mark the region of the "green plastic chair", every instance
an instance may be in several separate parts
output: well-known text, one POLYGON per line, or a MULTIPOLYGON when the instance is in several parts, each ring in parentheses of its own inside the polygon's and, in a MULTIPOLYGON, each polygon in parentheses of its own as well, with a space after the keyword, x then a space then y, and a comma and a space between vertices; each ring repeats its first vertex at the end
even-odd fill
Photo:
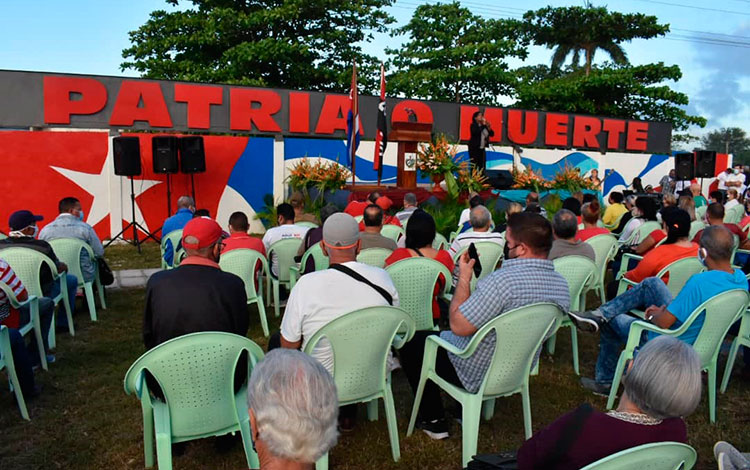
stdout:
POLYGON ((4 233, 0 232, 0 240, 7 239, 8 237, 4 233))
POLYGON ((584 467, 580 470, 691 470, 697 459, 697 453, 693 448, 685 444, 676 442, 661 442, 642 445, 616 453, 584 467))
MULTIPOLYGON (((283 284, 290 289, 290 268, 295 265, 294 258, 296 255, 302 240, 298 238, 288 238, 277 241, 270 246, 267 252, 267 258, 269 267, 268 272, 268 278, 270 282, 267 285, 267 289, 273 289, 273 294, 274 312, 276 317, 280 316, 279 286, 283 284), (274 253, 278 260, 278 277, 274 276, 271 270, 272 256, 274 253)), ((267 290, 267 297, 270 297, 270 292, 267 290)))
POLYGON ((698 232, 702 230, 707 226, 704 221, 699 218, 694 221, 691 222, 689 234, 689 240, 693 240, 693 239, 697 234, 698 232))
POLYGON ((246 395, 247 383, 243 384, 238 393, 234 392, 234 373, 241 355, 246 352, 248 357, 247 378, 251 373, 252 369, 263 356, 263 350, 248 338, 224 332, 199 332, 178 337, 163 343, 145 353, 133 363, 125 375, 124 386, 126 394, 135 394, 140 399, 143 419, 145 466, 150 469, 154 464, 154 436, 156 441, 156 451, 159 470, 168 470, 172 468, 171 444, 240 431, 242 437, 248 468, 259 468, 258 456, 253 449, 246 395), (164 400, 152 396, 146 378, 147 372, 153 376, 163 392, 164 400))
POLYGON ((727 210, 723 221, 726 223, 739 224, 744 216, 744 207, 742 204, 738 204, 727 210))
POLYGON ((460 233, 459 230, 457 230, 450 233, 449 236, 448 240, 449 244, 453 244, 452 243, 458 235, 460 233))
POLYGON ((733 341, 728 355, 720 391, 725 394, 740 345, 750 349, 750 311, 746 310, 743 314, 739 331, 737 335, 733 341))
POLYGON ((436 234, 432 244, 432 248, 439 251, 440 250, 447 249, 450 245, 448 241, 441 233, 437 232, 436 233, 436 234))
POLYGON ((622 245, 631 245, 639 243, 645 239, 652 231, 660 229, 662 226, 659 222, 653 221, 647 221, 639 226, 637 229, 632 232, 630 236, 625 239, 620 238, 618 241, 622 245))
POLYGON ((597 277, 593 286, 596 290, 602 303, 606 302, 605 283, 607 269, 609 262, 613 260, 618 250, 617 238, 609 234, 602 234, 590 238, 584 241, 594 248, 597 270, 597 277))
POLYGON ((81 240, 73 238, 62 238, 52 240, 49 242, 58 258, 68 266, 70 273, 76 276, 78 280, 78 287, 83 289, 90 314, 91 321, 97 321, 97 315, 94 296, 94 283, 96 283, 98 296, 102 309, 106 309, 103 286, 100 280, 98 266, 93 251, 89 245, 81 240), (87 252, 95 267, 95 280, 86 282, 84 279, 80 260, 80 256, 83 251, 87 252))
POLYGON ((369 248, 358 252, 356 261, 362 263, 372 266, 383 268, 385 264, 385 260, 392 254, 392 250, 385 248, 369 248))
POLYGON ((385 268, 396 288, 399 298, 399 307, 408 313, 414 321, 417 330, 437 330, 438 328, 434 326, 432 309, 434 289, 440 275, 444 276, 445 284, 442 294, 447 294, 451 287, 451 273, 443 264, 430 258, 418 257, 413 257, 398 261, 385 268))
POLYGON ((313 228, 317 228, 320 226, 317 224, 312 222, 306 221, 302 221, 298 222, 295 222, 295 225, 302 227, 313 228))
MULTIPOLYGON (((477 282, 493 272, 494 272, 503 256, 504 245, 488 241, 482 241, 474 243, 477 250, 482 267, 479 277, 472 276, 471 286, 472 292, 475 287, 477 282)), ((458 265, 458 260, 468 249, 470 245, 466 245, 459 250, 453 257, 454 264, 458 265)))
MULTIPOLYGON (((61 300, 65 309, 68 322, 69 333, 74 337, 75 333, 70 303, 76 299, 68 299, 68 294, 66 277, 59 273, 56 266, 49 257, 33 249, 18 247, 12 247, 1 250, 0 255, 10 266, 25 286, 29 295, 33 295, 39 298, 44 297, 40 276, 42 264, 46 264, 50 270, 54 282, 60 282, 60 294, 52 299, 56 308, 61 300)), ((56 340, 55 315, 53 315, 48 340, 49 347, 53 350, 56 346, 56 340)))
POLYGON ((619 358, 612 384, 607 405, 608 410, 613 407, 619 385, 626 362, 634 356, 634 350, 639 346, 642 332, 647 331, 679 338, 704 312, 704 323, 693 345, 701 360, 702 370, 708 371, 708 393, 710 420, 713 424, 716 420, 716 386, 717 360, 721 345, 730 327, 746 309, 750 300, 750 296, 746 290, 734 289, 719 294, 707 300, 693 311, 687 320, 678 328, 674 330, 660 328, 650 323, 642 321, 634 321, 630 327, 627 343, 619 358))
POLYGON ((19 309, 24 306, 29 305, 30 317, 29 322, 24 325, 20 325, 18 329, 21 335, 25 336, 33 331, 36 342, 41 364, 44 370, 48 370, 48 365, 46 359, 46 354, 42 340, 42 330, 37 296, 30 293, 25 301, 19 301, 11 289, 7 284, 0 282, 0 288, 5 294, 11 305, 14 309, 19 309))
MULTIPOLYGON (((565 278, 569 286, 570 302, 570 311, 581 311, 585 310, 585 301, 586 287, 591 281, 597 277, 597 268, 596 264, 586 257, 580 256, 564 256, 553 261, 555 270, 565 278)), ((571 334, 572 356, 574 372, 580 376, 577 336, 577 329, 567 316, 561 322, 560 328, 569 327, 571 334)), ((556 333, 547 340, 547 349, 549 354, 553 355, 555 351, 556 341, 556 333)))
POLYGON ((257 304, 262 329, 265 337, 269 337, 269 331, 264 303, 262 296, 256 290, 255 284, 256 274, 256 266, 261 263, 260 277, 268 274, 268 268, 266 259, 260 252, 250 249, 233 249, 221 255, 219 265, 223 271, 235 274, 242 279, 245 286, 248 306, 253 303, 257 304))
POLYGON ((307 264, 309 257, 313 258, 315 267, 315 271, 323 270, 329 268, 329 258, 323 253, 321 244, 317 243, 309 248, 303 255, 299 264, 290 266, 290 289, 293 288, 300 276, 307 272, 300 272, 307 264))
POLYGON ((382 236, 393 240, 393 241, 397 242, 399 238, 405 235, 403 228, 396 225, 388 224, 383 225, 380 232, 382 236))
POLYGON ((703 205, 705 206, 698 207, 695 209, 696 219, 699 220, 704 221, 704 219, 707 209, 708 205, 703 205))
MULTIPOLYGON (((399 348, 413 337, 415 325, 411 317, 400 308, 388 306, 379 306, 357 310, 344 315, 328 323, 314 334, 304 347, 305 354, 311 354, 321 339, 325 338, 329 341, 333 351, 334 363, 333 379, 337 387, 339 406, 367 402, 368 416, 370 420, 377 420, 378 399, 383 399, 393 460, 398 462, 400 454, 395 406, 391 386, 390 374, 387 367, 387 359, 391 347, 399 348)), ((328 454, 317 461, 316 470, 328 470, 328 454)))
POLYGON ((506 312, 487 323, 475 333, 466 348, 462 350, 435 335, 429 336, 426 340, 420 379, 406 436, 412 435, 426 380, 431 380, 462 405, 463 450, 462 455, 463 468, 467 465, 472 456, 476 455, 480 416, 481 411, 486 421, 492 417, 494 410, 494 399, 519 393, 522 397, 525 434, 526 439, 531 438, 532 430, 529 388, 529 376, 532 363, 547 334, 556 330, 564 314, 554 303, 536 303, 506 312), (480 343, 492 331, 496 336, 495 347, 489 369, 476 393, 471 393, 446 381, 435 373, 435 362, 439 346, 463 359, 472 356, 480 343))
MULTIPOLYGON (((705 268, 696 255, 695 257, 682 258, 667 265, 658 272, 655 277, 662 278, 669 275, 667 286, 673 297, 676 297, 685 284, 692 275, 702 272, 705 268)), ((625 254, 622 259, 622 263, 618 276, 619 282, 617 295, 622 295, 628 288, 639 284, 624 277, 629 259, 634 258, 642 258, 635 255, 625 254)))
POLYGON ((363 219, 363 215, 359 215, 354 217, 356 222, 358 223, 362 221, 363 219))
POLYGON ((30 419, 23 395, 21 390, 20 383, 17 377, 13 358, 11 348, 8 328, 4 325, 0 325, 0 370, 6 369, 12 389, 16 399, 22 418, 28 421, 30 419))
POLYGON ((179 265, 184 256, 184 250, 181 245, 181 241, 183 232, 182 228, 177 230, 174 230, 163 236, 160 243, 161 265, 161 269, 173 269, 179 265), (173 256, 173 261, 172 265, 168 265, 164 259, 164 254, 166 250, 166 244, 167 240, 171 240, 171 248, 173 256), (176 249, 179 244, 180 248, 176 249))

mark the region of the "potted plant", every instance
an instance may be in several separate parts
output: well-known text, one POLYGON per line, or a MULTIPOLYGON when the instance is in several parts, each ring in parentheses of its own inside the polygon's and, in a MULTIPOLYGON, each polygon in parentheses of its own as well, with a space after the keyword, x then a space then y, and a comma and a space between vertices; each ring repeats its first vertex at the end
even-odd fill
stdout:
POLYGON ((513 188, 518 189, 524 189, 537 192, 537 193, 541 191, 549 188, 549 182, 544 179, 540 174, 537 174, 530 166, 521 172, 514 167, 512 170, 512 174, 514 181, 513 188))
POLYGON ((421 175, 430 177, 435 185, 436 190, 440 182, 444 180, 449 193, 454 194, 458 194, 458 188, 454 174, 460 167, 456 158, 457 150, 456 145, 450 143, 445 135, 439 134, 430 142, 420 144, 417 153, 417 161, 416 165, 419 170, 421 175))
POLYGON ((489 188, 488 179, 483 170, 468 162, 469 161, 464 161, 459 166, 457 181, 460 194, 474 192, 478 193, 489 188))
POLYGON ((345 187, 347 181, 350 177, 349 170, 335 161, 319 159, 313 164, 305 157, 295 164, 290 171, 287 181, 293 190, 300 190, 305 196, 305 198, 311 200, 313 206, 320 205, 325 198, 326 193, 332 193, 345 187))

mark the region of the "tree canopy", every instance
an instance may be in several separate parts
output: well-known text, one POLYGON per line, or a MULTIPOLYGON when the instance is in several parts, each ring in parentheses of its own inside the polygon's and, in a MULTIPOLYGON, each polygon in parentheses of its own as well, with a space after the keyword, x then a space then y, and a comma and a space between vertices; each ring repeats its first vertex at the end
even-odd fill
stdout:
POLYGON ((499 95, 510 93, 516 76, 505 60, 512 57, 526 59, 528 43, 519 37, 520 26, 517 22, 506 20, 485 19, 460 6, 458 2, 446 4, 425 4, 417 7, 409 23, 393 32, 394 36, 407 35, 409 39, 398 49, 387 49, 389 64, 394 70, 389 79, 390 89, 408 96, 443 101, 464 101, 479 104, 496 104, 499 95))
POLYGON ((734 161, 745 164, 750 164, 750 139, 742 128, 731 127, 729 128, 723 128, 707 133, 701 140, 702 147, 707 150, 711 150, 723 153, 732 153, 734 156, 734 161))
MULTIPOLYGON (((357 60, 361 82, 366 90, 374 90, 377 82, 378 59, 362 52, 361 42, 373 40, 373 32, 385 32, 394 19, 381 8, 391 4, 392 0, 190 0, 193 8, 170 12, 159 10, 152 12, 148 21, 136 30, 129 33, 132 46, 123 51, 122 70, 134 69, 147 78, 212 82, 344 92, 350 88, 352 63, 357 60)), ((180 0, 165 0, 172 5, 178 5, 180 0)))

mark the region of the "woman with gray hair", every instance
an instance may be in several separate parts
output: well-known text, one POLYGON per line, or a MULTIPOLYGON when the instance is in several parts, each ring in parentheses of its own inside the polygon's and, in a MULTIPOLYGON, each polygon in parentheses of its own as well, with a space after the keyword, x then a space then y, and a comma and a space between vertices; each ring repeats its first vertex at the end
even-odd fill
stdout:
POLYGON ((269 352, 254 368, 248 384, 247 397, 252 437, 259 459, 261 469, 291 470, 312 469, 315 462, 335 445, 338 437, 337 426, 338 402, 335 384, 327 370, 313 358, 297 350, 277 349, 269 352))
POLYGON ((523 470, 532 469, 565 470, 578 469, 617 452, 644 444, 659 442, 687 442, 687 430, 683 418, 691 414, 699 404, 701 395, 701 364, 697 354, 690 345, 670 336, 659 336, 644 345, 623 376, 624 392, 616 410, 605 413, 594 410, 587 404, 559 418, 545 429, 537 433, 524 443, 518 452, 518 469, 523 470))

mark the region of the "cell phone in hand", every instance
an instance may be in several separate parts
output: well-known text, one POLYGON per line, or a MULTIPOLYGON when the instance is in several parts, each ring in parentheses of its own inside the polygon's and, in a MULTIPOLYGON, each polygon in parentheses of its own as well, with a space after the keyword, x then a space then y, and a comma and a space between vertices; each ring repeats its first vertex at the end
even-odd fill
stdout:
POLYGON ((481 273, 482 269, 481 262, 480 262, 478 253, 474 243, 470 243, 468 250, 469 258, 475 260, 474 266, 473 266, 475 277, 479 277, 481 273))

